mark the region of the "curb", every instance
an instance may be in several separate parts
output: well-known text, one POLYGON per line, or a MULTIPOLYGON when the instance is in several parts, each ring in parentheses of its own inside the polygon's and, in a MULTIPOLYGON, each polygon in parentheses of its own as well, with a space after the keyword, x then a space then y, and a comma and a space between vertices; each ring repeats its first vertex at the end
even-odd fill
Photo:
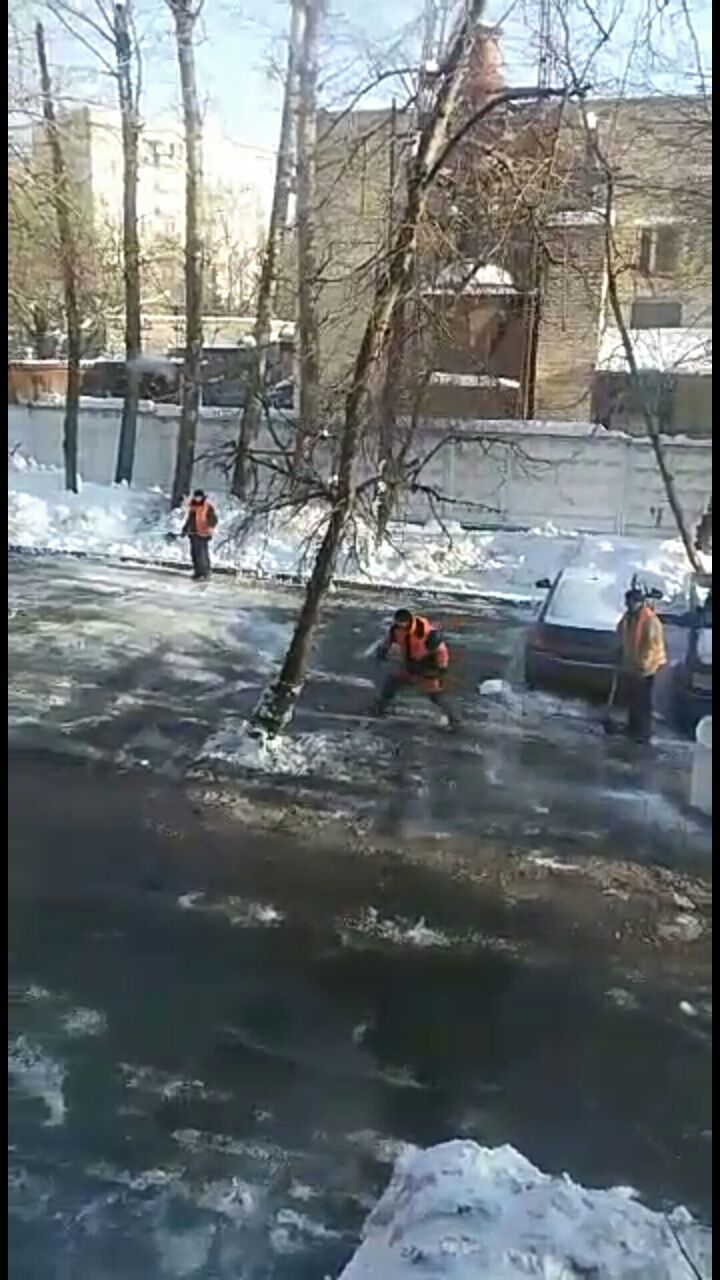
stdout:
MULTIPOLYGON (((480 591, 466 591, 450 588, 406 588, 394 582, 369 583, 347 578, 336 577, 329 590, 374 595, 385 593, 416 596, 425 599, 450 601, 460 603, 482 602, 527 611, 535 607, 537 601, 530 599, 515 599, 480 591)), ((54 557, 110 565, 116 564, 139 569, 161 569, 187 577, 189 565, 173 560, 161 558, 153 559, 124 555, 112 557, 92 552, 31 547, 16 543, 8 543, 8 555, 24 555, 37 558, 54 557)), ((260 587, 282 586, 302 590, 307 580, 298 575, 288 573, 260 574, 220 564, 213 567, 213 577, 234 578, 245 584, 260 587)))

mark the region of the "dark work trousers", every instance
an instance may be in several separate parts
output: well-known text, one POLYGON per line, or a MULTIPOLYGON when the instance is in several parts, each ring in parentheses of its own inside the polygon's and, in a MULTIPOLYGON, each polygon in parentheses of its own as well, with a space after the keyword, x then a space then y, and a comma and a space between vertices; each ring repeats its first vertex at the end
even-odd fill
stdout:
POLYGON ((435 691, 428 691, 418 682, 411 680, 405 672, 395 672, 387 675, 382 687, 377 704, 377 713, 382 715, 400 691, 404 689, 416 689, 423 694, 446 715, 450 725, 455 726, 460 725, 460 718, 451 700, 443 690, 435 691))
POLYGON ((193 577, 198 580, 204 580, 210 577, 211 570, 210 559, 210 538, 190 533, 189 538, 193 572, 193 577))
POLYGON ((640 742, 649 742, 652 735, 652 704, 654 680, 654 676, 645 676, 633 673, 625 674, 625 694, 628 709, 627 732, 629 736, 640 742))

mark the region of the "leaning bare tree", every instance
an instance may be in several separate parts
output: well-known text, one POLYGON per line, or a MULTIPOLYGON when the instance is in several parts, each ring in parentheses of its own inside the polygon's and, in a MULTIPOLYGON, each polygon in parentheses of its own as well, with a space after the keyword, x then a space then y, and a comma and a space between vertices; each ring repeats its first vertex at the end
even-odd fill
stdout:
POLYGON ((140 54, 132 17, 131 0, 113 5, 109 0, 98 0, 91 12, 76 7, 72 0, 46 0, 52 14, 78 44, 91 53, 105 72, 116 80, 120 113, 123 181, 122 240, 126 377, 115 471, 115 482, 131 482, 133 472, 136 442, 139 389, 139 358, 141 354, 141 293, 138 218, 138 179, 140 123, 140 54))
POLYGON ((410 288, 419 228, 431 190, 458 143, 492 110, 516 98, 557 95, 558 90, 533 91, 519 90, 496 95, 452 133, 451 124, 459 101, 473 30, 483 10, 485 0, 471 0, 441 68, 433 97, 419 131, 404 202, 383 271, 379 274, 362 339, 356 356, 340 429, 336 473, 329 487, 331 512, 315 559, 294 633, 277 679, 264 692, 251 718, 251 728, 274 735, 288 722, 304 681, 313 633, 355 510, 357 491, 357 463, 369 414, 370 391, 378 363, 385 356, 395 314, 410 288))
POLYGON ((637 17, 627 46, 627 32, 618 25, 622 9, 616 8, 608 18, 597 0, 583 0, 576 10, 557 0, 553 60, 564 68, 570 84, 589 77, 613 87, 610 95, 596 104, 588 99, 579 106, 576 133, 601 227, 604 298, 599 317, 601 329, 614 330, 624 359, 631 400, 647 435, 672 516, 691 566, 699 568, 698 556, 665 450, 661 401, 656 388, 675 373, 660 350, 650 366, 642 365, 632 328, 633 298, 648 291, 653 301, 682 294, 711 301, 708 265, 696 242, 709 244, 711 185, 712 112, 701 47, 686 0, 670 0, 657 12, 652 6, 637 17), (643 231, 651 250, 658 228, 664 225, 678 246, 678 261, 670 267, 643 260, 643 231), (663 46, 666 30, 672 30, 673 82, 668 86, 665 79, 668 52, 663 46), (692 93, 688 94, 682 78, 691 81, 692 93), (700 268, 694 281, 691 277, 699 259, 700 268), (660 93, 654 79, 664 77, 660 93))
POLYGON ((318 430, 319 394, 319 339, 317 305, 318 275, 316 255, 316 132, 319 24, 323 0, 300 0, 303 14, 298 73, 296 214, 299 381, 299 421, 297 425, 293 465, 297 471, 306 459, 309 447, 318 430))
POLYGON ((52 199, 57 221, 63 282, 67 345, 67 379, 63 435, 63 448, 66 488, 78 493, 78 429, 82 342, 77 271, 78 254, 70 208, 70 194, 67 168, 60 129, 58 123, 49 69, 43 23, 37 22, 35 30, 37 55, 40 74, 43 116, 52 169, 52 199))
POLYGON ((185 204, 185 353, 180 420, 172 494, 172 507, 178 507, 191 490, 201 392, 203 261, 201 230, 202 162, 202 122, 197 89, 194 47, 194 36, 201 5, 195 5, 189 0, 167 0, 174 20, 184 122, 186 181, 185 204))
POLYGON ((138 154, 140 129, 139 106, 139 75, 133 75, 133 49, 137 57, 136 43, 132 37, 127 5, 116 4, 114 19, 114 39, 121 120, 123 161, 123 265, 125 304, 125 339, 126 381, 115 473, 116 483, 131 482, 135 457, 140 376, 139 363, 141 352, 141 303, 140 256, 138 226, 138 154))
POLYGON ((231 488, 234 495, 243 498, 247 491, 250 449, 259 431, 262 416, 267 360, 271 339, 272 319, 277 294, 279 259, 283 233, 287 224, 293 169, 293 118, 297 87, 297 69, 303 0, 291 0, 291 12, 282 114, 275 172, 272 205, 259 282, 254 333, 254 344, 245 405, 242 413, 232 475, 231 488))
POLYGON ((588 128, 585 114, 587 136, 604 178, 605 189, 603 212, 603 229, 607 298, 610 311, 619 335, 635 400, 639 407, 672 515, 689 561, 695 570, 699 570, 701 565, 691 532, 688 526, 672 472, 666 456, 659 421, 648 399, 631 335, 621 300, 619 278, 622 256, 618 246, 615 225, 616 196, 613 169, 601 146, 596 129, 588 128))

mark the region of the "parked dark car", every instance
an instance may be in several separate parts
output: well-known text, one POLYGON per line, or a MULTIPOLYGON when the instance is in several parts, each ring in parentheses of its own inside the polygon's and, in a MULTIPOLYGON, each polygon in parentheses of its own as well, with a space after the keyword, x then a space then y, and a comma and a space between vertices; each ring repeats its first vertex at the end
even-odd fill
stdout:
POLYGON ((527 636, 525 652, 525 676, 529 687, 570 688, 600 697, 607 696, 617 663, 616 627, 623 610, 624 584, 613 574, 577 568, 565 568, 553 580, 545 579, 535 584, 540 588, 547 588, 547 595, 527 636))
POLYGON ((712 713, 712 575, 704 573, 693 574, 690 585, 690 607, 688 613, 678 621, 688 629, 686 649, 684 659, 673 667, 673 683, 672 702, 673 718, 680 729, 692 735, 699 720, 712 713))
MULTIPOLYGON (((535 622, 528 631, 525 652, 525 675, 528 687, 565 688, 600 698, 608 696, 618 659, 617 624, 624 610, 624 595, 628 583, 614 572, 570 567, 560 571, 553 580, 542 579, 535 585, 548 591, 535 622)), ((648 599, 659 600, 663 597, 659 590, 645 586, 648 599)))

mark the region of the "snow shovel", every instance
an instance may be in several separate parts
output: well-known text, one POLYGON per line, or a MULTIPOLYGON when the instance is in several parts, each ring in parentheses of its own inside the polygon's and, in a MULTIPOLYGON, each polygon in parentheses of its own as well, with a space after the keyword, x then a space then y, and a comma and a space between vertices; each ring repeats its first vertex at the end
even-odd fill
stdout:
POLYGON ((616 702, 619 682, 619 673, 615 669, 613 676, 602 722, 603 729, 606 734, 611 735, 619 731, 619 727, 613 719, 612 714, 616 702))

